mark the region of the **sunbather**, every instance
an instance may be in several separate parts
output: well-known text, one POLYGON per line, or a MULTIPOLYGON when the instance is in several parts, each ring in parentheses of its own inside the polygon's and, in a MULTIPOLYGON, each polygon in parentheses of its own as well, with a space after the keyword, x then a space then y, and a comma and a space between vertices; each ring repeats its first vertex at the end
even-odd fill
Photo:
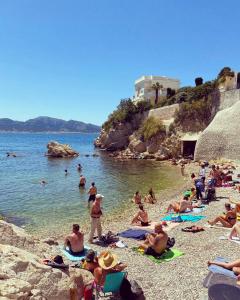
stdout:
POLYGON ((183 213, 188 209, 193 210, 193 207, 191 201, 189 201, 189 197, 188 196, 184 196, 183 199, 178 202, 174 202, 171 204, 169 206, 167 210, 167 214, 168 213, 173 210, 174 212, 179 213, 183 213))
POLYGON ((138 212, 133 219, 131 223, 134 224, 141 226, 149 226, 148 214, 146 210, 144 210, 144 206, 141 204, 139 204, 139 210, 138 212))
POLYGON ((94 270, 98 267, 99 267, 98 261, 98 257, 96 255, 95 251, 94 251, 91 249, 89 249, 87 254, 82 266, 85 269, 91 272, 92 273, 94 273, 94 270))
POLYGON ((225 213, 222 215, 217 217, 212 221, 208 221, 209 224, 213 226, 214 225, 219 222, 225 227, 232 228, 236 222, 237 217, 236 214, 235 210, 231 209, 231 207, 230 203, 225 203, 225 205, 226 213, 225 213))
POLYGON ((161 255, 166 249, 168 240, 168 236, 166 232, 164 232, 164 231, 161 224, 156 224, 154 229, 154 233, 151 233, 146 236, 146 239, 143 244, 140 245, 140 248, 144 249, 145 253, 146 254, 150 255, 157 256, 161 255))
POLYGON ((80 231, 79 230, 80 228, 78 224, 73 224, 72 230, 72 234, 68 235, 65 239, 64 246, 69 248, 69 252, 73 255, 77 256, 82 254, 84 249, 84 234, 80 231))
POLYGON ((94 271, 95 282, 99 285, 102 286, 104 286, 106 275, 110 273, 114 273, 123 271, 127 266, 126 264, 120 263, 119 262, 117 256, 109 251, 105 251, 101 253, 98 259, 99 267, 97 267, 94 271))
POLYGON ((133 200, 133 203, 137 204, 141 204, 141 196, 139 192, 140 191, 136 191, 136 192, 133 197, 132 202, 133 200))
POLYGON ((208 261, 208 266, 213 265, 219 266, 229 270, 232 270, 236 275, 240 275, 240 259, 235 261, 227 263, 226 262, 222 262, 208 261))
POLYGON ((152 188, 150 188, 150 189, 147 196, 145 196, 144 201, 147 203, 155 204, 156 202, 156 200, 155 193, 154 193, 152 188))
POLYGON ((233 237, 237 238, 236 237, 240 238, 240 223, 236 223, 232 228, 231 232, 230 233, 229 238, 230 240, 234 238, 233 237))

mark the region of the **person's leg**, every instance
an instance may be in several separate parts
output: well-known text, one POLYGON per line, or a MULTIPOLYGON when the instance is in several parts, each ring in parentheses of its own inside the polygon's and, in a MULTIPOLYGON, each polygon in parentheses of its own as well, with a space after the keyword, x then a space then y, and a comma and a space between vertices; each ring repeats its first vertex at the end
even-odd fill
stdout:
POLYGON ((222 267, 226 269, 233 270, 233 268, 235 268, 240 269, 240 260, 238 260, 231 262, 227 263, 223 262, 218 262, 210 261, 209 260, 208 265, 213 265, 211 264, 216 265, 222 267))
POLYGON ((200 190, 197 186, 196 189, 196 197, 198 201, 200 197, 200 190))
POLYGON ((102 235, 102 231, 101 220, 99 217, 98 219, 95 220, 97 220, 96 225, 97 229, 98 239, 101 239, 102 235))
POLYGON ((232 239, 232 237, 240 237, 240 223, 236 223, 238 224, 235 224, 232 228, 231 232, 229 236, 229 239, 232 239))
POLYGON ((215 220, 211 221, 209 221, 207 222, 211 225, 214 225, 219 222, 225 227, 230 228, 233 226, 220 216, 218 217, 216 217, 215 220))
POLYGON ((92 218, 91 219, 91 228, 89 236, 89 242, 92 243, 93 241, 94 234, 96 229, 96 221, 94 221, 98 219, 92 218))

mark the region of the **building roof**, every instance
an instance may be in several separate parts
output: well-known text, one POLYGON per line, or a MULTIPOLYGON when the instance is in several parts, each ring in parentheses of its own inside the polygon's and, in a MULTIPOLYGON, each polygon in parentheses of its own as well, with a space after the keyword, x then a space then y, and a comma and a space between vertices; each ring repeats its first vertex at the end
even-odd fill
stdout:
POLYGON ((201 134, 201 132, 194 133, 190 132, 188 133, 187 133, 183 136, 181 137, 181 141, 197 141, 201 134))

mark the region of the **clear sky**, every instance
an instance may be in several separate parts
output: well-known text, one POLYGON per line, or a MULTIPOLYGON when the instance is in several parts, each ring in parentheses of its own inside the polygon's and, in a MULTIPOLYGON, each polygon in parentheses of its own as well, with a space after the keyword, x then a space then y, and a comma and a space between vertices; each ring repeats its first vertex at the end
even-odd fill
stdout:
POLYGON ((222 67, 229 66, 240 72, 240 1, 236 0, 223 1, 211 0, 93 0, 0 0, 0 117, 9 117, 19 121, 39 116, 47 116, 85 121, 97 124, 101 124, 116 106, 121 98, 130 97, 134 94, 134 80, 142 75, 163 75, 181 79, 181 86, 194 84, 194 77, 201 76, 206 80, 213 79, 222 67))

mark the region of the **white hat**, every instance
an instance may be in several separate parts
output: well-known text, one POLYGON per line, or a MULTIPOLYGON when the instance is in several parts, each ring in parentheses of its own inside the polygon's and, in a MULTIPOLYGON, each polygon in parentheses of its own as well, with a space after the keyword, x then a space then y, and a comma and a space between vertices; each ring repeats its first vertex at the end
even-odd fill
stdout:
POLYGON ((97 194, 95 198, 97 199, 104 198, 104 196, 100 194, 97 194))

